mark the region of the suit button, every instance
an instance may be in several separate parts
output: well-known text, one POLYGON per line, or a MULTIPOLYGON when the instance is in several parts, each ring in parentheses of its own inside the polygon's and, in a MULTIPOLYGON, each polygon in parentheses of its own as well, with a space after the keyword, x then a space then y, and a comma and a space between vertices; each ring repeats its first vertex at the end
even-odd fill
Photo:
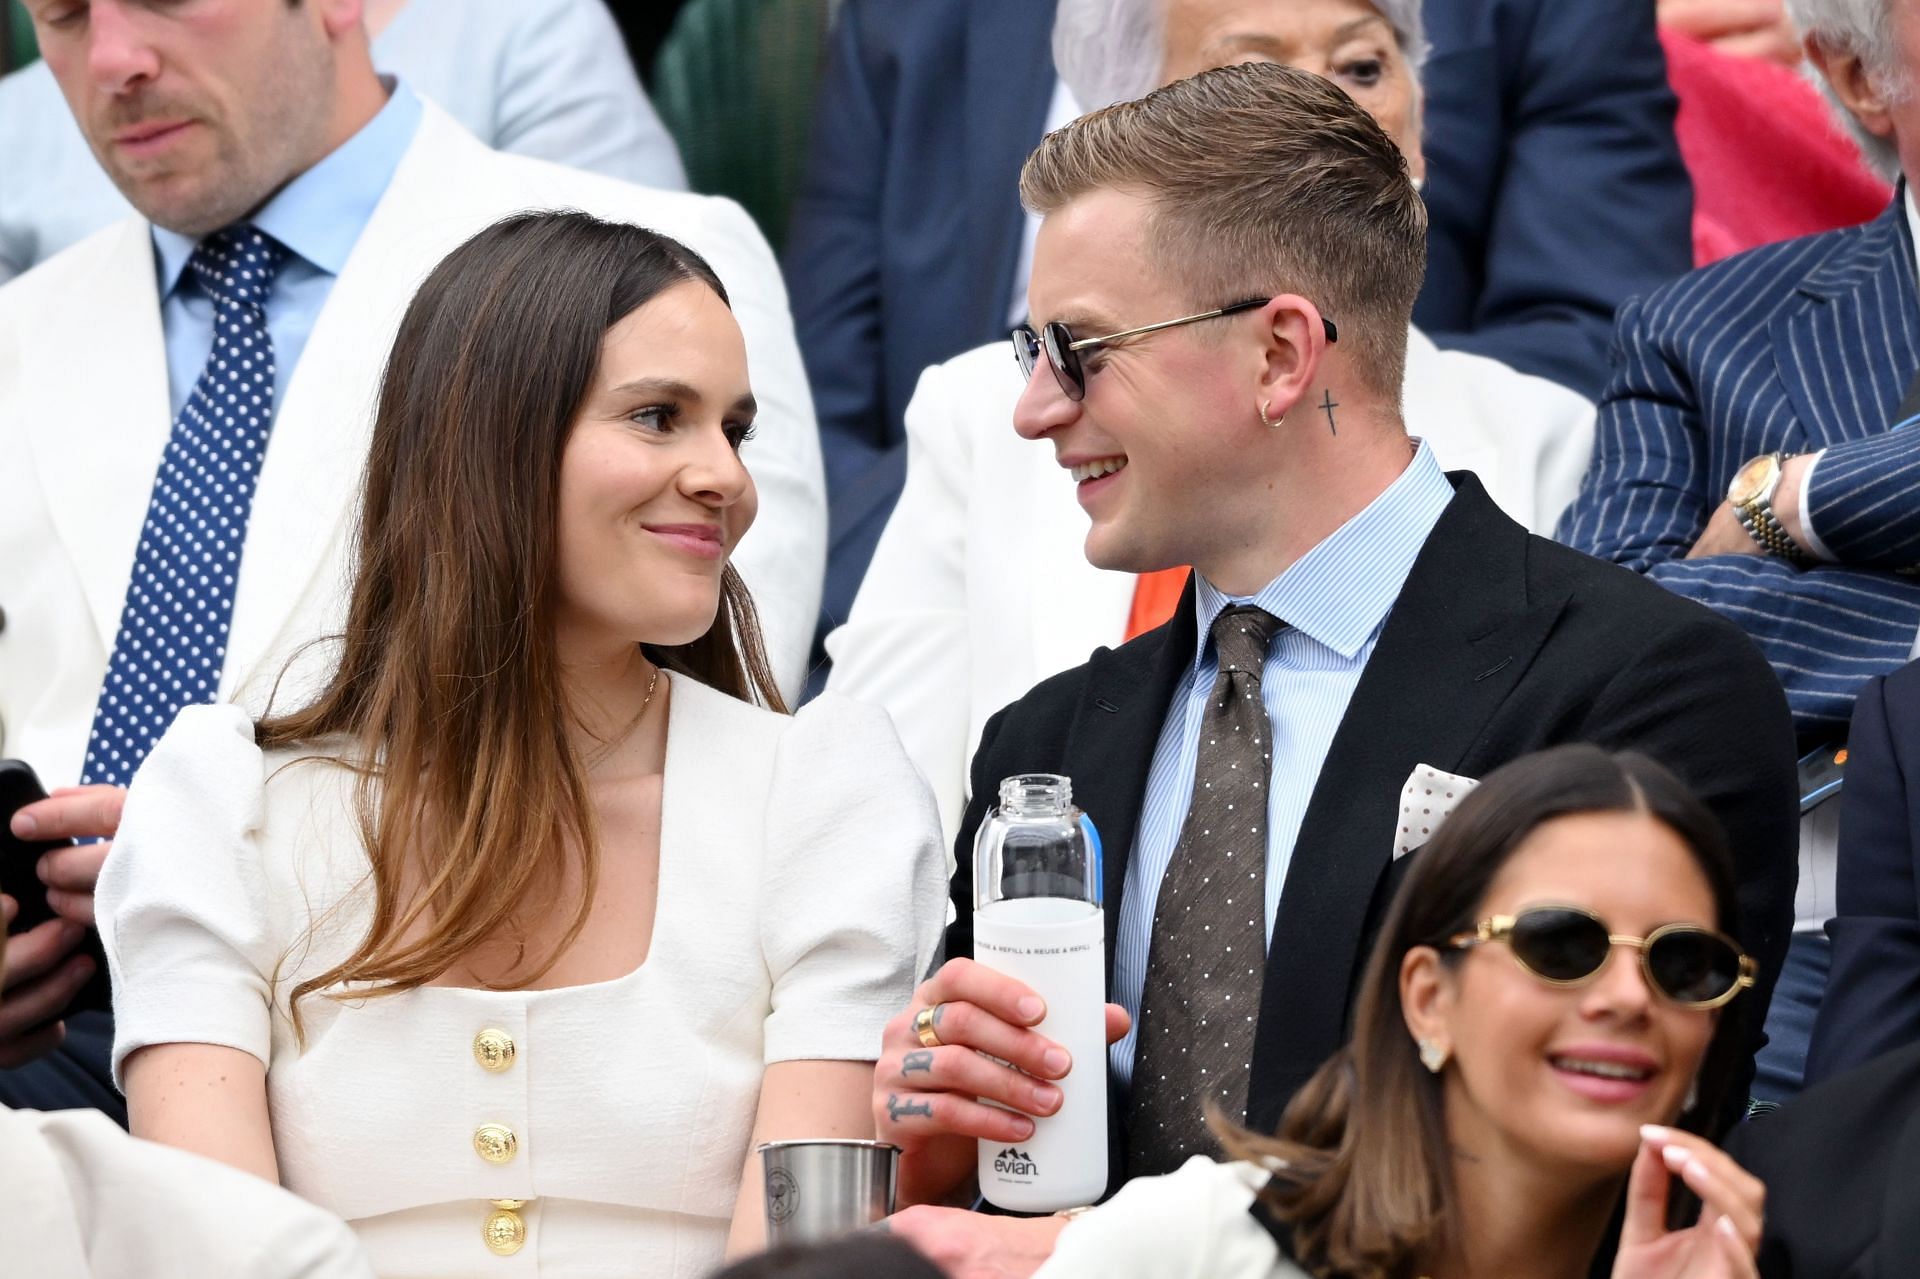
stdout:
POLYGON ((474 1133, 473 1144, 477 1154, 485 1161, 495 1164, 504 1164, 516 1157, 518 1144, 515 1134, 509 1129, 501 1125, 489 1124, 481 1127, 474 1133))
POLYGON ((517 1210, 527 1201, 519 1200, 493 1200, 494 1210, 487 1218, 483 1227, 483 1238, 488 1249, 497 1256, 506 1257, 514 1255, 523 1248, 527 1235, 527 1227, 524 1219, 517 1210))
POLYGON ((481 1030, 475 1037, 473 1043, 473 1053, 476 1060, 483 1069, 492 1073, 501 1073, 511 1069, 516 1055, 516 1046, 512 1038, 503 1031, 495 1028, 481 1030))

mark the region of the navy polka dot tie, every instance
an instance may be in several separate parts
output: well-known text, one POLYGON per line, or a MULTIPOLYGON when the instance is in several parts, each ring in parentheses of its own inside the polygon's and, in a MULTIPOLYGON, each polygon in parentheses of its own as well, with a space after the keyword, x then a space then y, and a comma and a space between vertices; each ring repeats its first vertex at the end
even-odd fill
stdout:
POLYGON ((264 305, 287 250, 244 223, 209 236, 197 247, 187 267, 194 281, 214 302, 214 347, 174 426, 156 477, 83 767, 83 782, 125 784, 183 706, 213 701, 218 690, 253 494, 274 416, 275 362, 264 305))

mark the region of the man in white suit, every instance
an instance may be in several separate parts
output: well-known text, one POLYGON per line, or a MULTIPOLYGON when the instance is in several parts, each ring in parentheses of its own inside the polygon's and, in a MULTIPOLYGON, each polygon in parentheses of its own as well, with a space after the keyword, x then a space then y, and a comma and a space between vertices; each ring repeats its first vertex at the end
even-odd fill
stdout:
MULTIPOLYGON (((375 76, 358 0, 198 0, 162 7, 130 0, 29 0, 43 52, 103 167, 143 216, 111 226, 0 290, 0 630, 0 753, 29 760, 51 786, 131 775, 108 768, 90 743, 157 736, 171 712, 129 726, 113 692, 143 689, 156 703, 236 698, 257 711, 277 684, 283 704, 307 686, 326 653, 303 645, 339 627, 355 498, 379 376, 400 317, 418 282, 457 244, 500 217, 526 208, 569 206, 665 231, 706 256, 726 284, 748 344, 761 433, 744 455, 761 494, 760 526, 735 561, 756 597, 782 689, 798 692, 821 588, 825 531, 823 483, 815 423, 775 260, 748 218, 731 202, 642 188, 488 150, 405 86, 375 76), (177 571, 181 554, 157 555, 155 528, 196 538, 197 520, 223 525, 203 536, 238 566, 198 659, 218 680, 197 697, 165 691, 178 672, 142 670, 131 659, 158 572, 177 571), (226 467, 243 453, 231 435, 187 439, 251 392, 273 408, 254 453, 251 503, 232 498, 226 467), (183 442, 216 452, 211 491, 238 508, 183 512, 183 442), (275 262, 255 311, 227 297, 235 244, 275 262), (241 387, 215 347, 266 343, 270 359, 241 387)), ((0 1068, 42 1056, 64 1033, 54 1019, 87 974, 71 933, 54 922, 8 942, 17 984, 0 1016, 0 1068)), ((112 836, 119 790, 93 786, 36 805, 14 823, 21 837, 112 836)), ((71 920, 91 922, 91 891, 105 848, 95 844, 42 859, 54 906, 71 920)), ((0 1071, 0 1101, 113 1103, 92 1072, 23 1084, 30 1071, 0 1071)), ((96 1025, 61 1054, 104 1060, 108 1033, 96 1025)))

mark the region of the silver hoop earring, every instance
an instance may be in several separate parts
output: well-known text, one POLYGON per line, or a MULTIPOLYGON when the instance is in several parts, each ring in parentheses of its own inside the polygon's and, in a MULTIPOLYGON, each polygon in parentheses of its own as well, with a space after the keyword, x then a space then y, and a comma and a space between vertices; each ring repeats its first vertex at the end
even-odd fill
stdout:
POLYGON ((1437 1074, 1443 1069, 1450 1057, 1449 1050, 1436 1042, 1422 1039, 1418 1041, 1419 1055, 1422 1064, 1431 1073, 1437 1074))

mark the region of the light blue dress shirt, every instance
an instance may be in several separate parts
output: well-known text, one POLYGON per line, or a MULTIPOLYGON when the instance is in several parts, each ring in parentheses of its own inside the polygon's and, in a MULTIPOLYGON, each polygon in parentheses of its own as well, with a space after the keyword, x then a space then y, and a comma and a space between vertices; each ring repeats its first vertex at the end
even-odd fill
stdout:
MULTIPOLYGON (((266 308, 276 367, 274 408, 284 403, 286 388, 309 336, 337 278, 411 144, 422 117, 421 101, 404 84, 394 83, 387 104, 352 137, 277 193, 249 221, 290 251, 275 280, 266 308)), ((199 241, 156 226, 152 228, 169 376, 171 415, 176 420, 209 358, 214 338, 214 301, 187 276, 186 267, 199 241)))
MULTIPOLYGON (((1159 886, 1171 860, 1191 801, 1204 708, 1218 671, 1210 630, 1219 613, 1235 603, 1257 605, 1284 623, 1269 648, 1261 675, 1262 698, 1272 730, 1272 767, 1268 794, 1266 916, 1269 942, 1291 854, 1328 750, 1404 580, 1455 491, 1430 449, 1421 441, 1409 466, 1382 494, 1251 598, 1230 597, 1196 575, 1196 619, 1200 641, 1194 661, 1176 688, 1152 759, 1117 928, 1113 999, 1137 1019, 1159 886)), ((1110 1065, 1124 1087, 1130 1085, 1137 1029, 1110 1048, 1110 1065)))
MULTIPOLYGON (((376 69, 399 77, 491 147, 660 188, 685 189, 686 181, 676 147, 641 87, 604 0, 409 0, 371 45, 376 69)), ((90 151, 44 61, 0 78, 0 283, 132 212, 90 151)))

